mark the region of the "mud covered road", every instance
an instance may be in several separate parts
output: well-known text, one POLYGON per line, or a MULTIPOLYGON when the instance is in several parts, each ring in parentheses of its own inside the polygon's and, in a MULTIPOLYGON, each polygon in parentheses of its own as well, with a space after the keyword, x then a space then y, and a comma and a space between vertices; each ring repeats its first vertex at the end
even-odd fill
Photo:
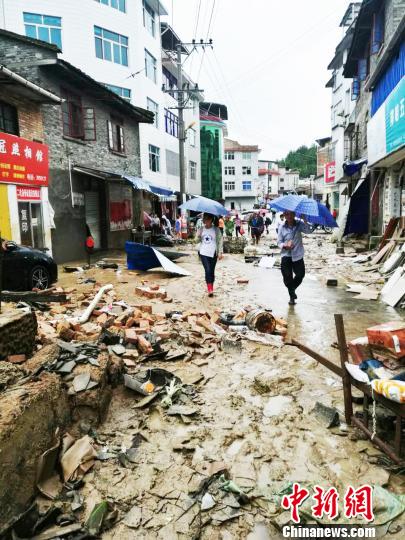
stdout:
MULTIPOLYGON (((384 487, 399 493, 404 491, 404 483, 397 474, 383 467, 384 459, 381 453, 346 425, 330 429, 316 419, 313 410, 316 402, 337 408, 344 420, 341 381, 298 349, 288 345, 278 349, 244 340, 239 348, 217 351, 206 356, 198 354, 188 361, 143 363, 139 368, 162 367, 178 375, 185 384, 193 384, 195 389, 194 404, 198 412, 192 416, 169 416, 157 401, 143 408, 135 408, 140 396, 122 386, 115 390, 106 421, 96 431, 107 445, 130 447, 135 435, 140 440, 134 464, 125 468, 114 460, 99 461, 86 476, 83 491, 87 513, 101 500, 110 499, 120 511, 120 520, 101 537, 106 540, 143 539, 263 540, 280 537, 279 527, 289 520, 290 513, 282 510, 277 494, 291 482, 316 483, 326 488, 334 486, 343 494, 348 485, 359 486, 367 483, 384 487), (211 475, 223 469, 249 499, 244 505, 231 493, 219 488, 218 478, 210 484, 211 475), (198 494, 206 493, 202 510, 198 494)), ((357 300, 342 288, 326 288, 325 278, 338 276, 340 286, 352 271, 342 260, 338 264, 326 236, 319 234, 307 240, 307 276, 301 288, 297 305, 290 307, 279 269, 263 269, 244 262, 242 255, 226 255, 217 270, 216 295, 211 299, 206 297, 202 269, 193 250, 179 263, 193 274, 190 278, 170 278, 157 272, 139 275, 96 269, 86 272, 102 283, 113 283, 118 298, 136 302, 134 287, 143 279, 161 284, 173 298, 172 305, 151 301, 155 312, 174 310, 236 310, 247 305, 271 308, 276 316, 288 320, 288 336, 299 340, 333 360, 338 361, 337 350, 331 346, 336 341, 333 313, 344 313, 348 338, 360 336, 369 325, 399 318, 398 313, 377 302, 357 300), (250 279, 247 285, 237 285, 237 277, 250 279)), ((385 538, 401 538, 405 523, 403 516, 392 524, 389 532, 384 529, 385 538)), ((60 274, 61 286, 77 286, 77 274, 60 274)), ((174 349, 181 346, 181 336, 172 342, 174 349)))

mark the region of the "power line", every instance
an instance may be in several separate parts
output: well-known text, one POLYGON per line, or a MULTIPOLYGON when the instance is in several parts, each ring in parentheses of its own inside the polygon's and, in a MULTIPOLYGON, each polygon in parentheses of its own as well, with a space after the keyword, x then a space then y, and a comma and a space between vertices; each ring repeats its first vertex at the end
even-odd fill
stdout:
MULTIPOLYGON (((339 9, 335 10, 319 21, 314 25, 309 28, 292 41, 291 41, 287 47, 276 52, 275 56, 270 56, 254 66, 249 70, 232 81, 231 81, 230 85, 236 82, 240 82, 247 75, 256 71, 262 67, 269 62, 291 50, 291 47, 309 34, 311 34, 314 30, 318 29, 321 24, 325 21, 334 16, 336 12, 340 11, 340 7, 339 9)), ((333 22, 333 26, 335 25, 333 22)))
POLYGON ((201 0, 199 0, 197 11, 196 20, 195 28, 193 37, 196 39, 197 35, 197 33, 199 22, 201 7, 201 0))
MULTIPOLYGON (((209 32, 210 32, 213 15, 216 3, 216 0, 213 0, 213 2, 210 16, 209 21, 206 38, 206 41, 208 41, 209 32)), ((201 60, 200 67, 198 73, 197 80, 197 82, 199 78, 201 73, 203 63, 205 55, 206 50, 204 47, 201 60)))

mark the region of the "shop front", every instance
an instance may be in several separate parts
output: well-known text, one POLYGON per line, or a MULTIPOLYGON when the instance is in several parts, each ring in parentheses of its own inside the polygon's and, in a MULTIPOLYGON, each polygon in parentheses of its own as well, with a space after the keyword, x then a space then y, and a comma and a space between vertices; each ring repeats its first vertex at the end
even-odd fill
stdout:
POLYGON ((49 169, 48 154, 48 146, 6 133, 0 133, 0 233, 2 237, 15 241, 16 243, 52 252, 51 230, 53 226, 52 213, 48 198, 49 169))

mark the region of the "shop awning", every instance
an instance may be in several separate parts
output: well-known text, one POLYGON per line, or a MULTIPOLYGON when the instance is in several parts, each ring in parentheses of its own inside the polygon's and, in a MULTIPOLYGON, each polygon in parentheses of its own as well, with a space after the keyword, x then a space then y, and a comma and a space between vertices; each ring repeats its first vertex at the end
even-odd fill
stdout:
POLYGON ((367 160, 366 158, 362 158, 354 161, 347 161, 343 164, 343 168, 346 176, 352 176, 358 172, 362 169, 363 165, 367 164, 367 160))
POLYGON ((150 192, 152 192, 152 190, 150 184, 141 178, 139 177, 125 175, 125 176, 122 177, 129 182, 133 187, 136 190, 142 190, 150 192))

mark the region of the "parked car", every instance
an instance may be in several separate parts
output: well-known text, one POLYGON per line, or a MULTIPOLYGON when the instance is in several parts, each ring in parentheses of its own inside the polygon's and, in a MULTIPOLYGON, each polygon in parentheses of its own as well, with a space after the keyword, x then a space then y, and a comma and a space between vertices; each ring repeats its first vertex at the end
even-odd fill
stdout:
POLYGON ((2 289, 19 291, 24 290, 32 290, 33 288, 46 289, 56 282, 58 277, 57 266, 53 258, 42 251, 32 248, 18 245, 14 242, 6 240, 3 244, 3 257, 2 280, 2 289))

